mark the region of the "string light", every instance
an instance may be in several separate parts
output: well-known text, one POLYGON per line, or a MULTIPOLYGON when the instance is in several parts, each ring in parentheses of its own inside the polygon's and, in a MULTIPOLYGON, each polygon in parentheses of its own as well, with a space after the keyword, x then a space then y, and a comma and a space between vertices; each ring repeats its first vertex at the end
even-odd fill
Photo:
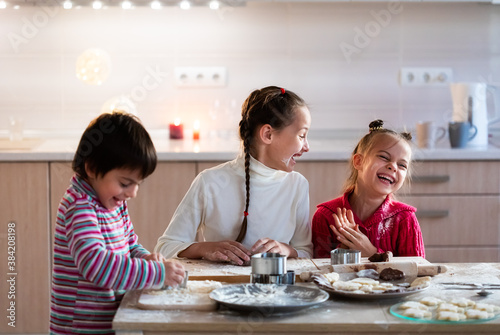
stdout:
POLYGON ((99 49, 92 48, 84 51, 78 58, 76 64, 76 74, 77 78, 83 81, 88 84, 93 85, 102 85, 104 81, 108 78, 110 72, 111 66, 110 58, 108 54, 104 51, 99 49))
POLYGON ((102 2, 97 0, 96 2, 95 0, 92 4, 92 7, 97 10, 97 9, 101 9, 103 5, 102 2))
POLYGON ((186 10, 190 9, 191 5, 188 0, 182 0, 180 3, 180 8, 184 10, 186 10))
POLYGON ((220 5, 219 1, 215 0, 214 0, 209 3, 209 8, 213 10, 215 10, 219 9, 220 5))
POLYGON ((124 1, 123 1, 121 6, 123 10, 124 9, 131 9, 132 7, 132 3, 130 1, 126 0, 124 1))
POLYGON ((150 6, 151 8, 156 10, 161 9, 162 5, 161 4, 158 0, 154 0, 153 3, 152 1, 150 6))
POLYGON ((66 9, 71 9, 73 6, 72 2, 68 0, 67 0, 63 2, 63 8, 66 9))

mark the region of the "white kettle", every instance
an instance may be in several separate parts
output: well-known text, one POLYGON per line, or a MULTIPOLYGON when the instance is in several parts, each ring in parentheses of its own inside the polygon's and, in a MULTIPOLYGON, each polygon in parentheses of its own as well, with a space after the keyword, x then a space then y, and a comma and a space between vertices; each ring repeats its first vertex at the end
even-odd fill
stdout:
POLYGON ((461 83, 452 83, 450 86, 453 104, 453 110, 452 121, 457 122, 469 122, 477 128, 476 136, 467 143, 469 147, 488 147, 488 125, 500 121, 500 97, 499 92, 496 92, 496 87, 485 83, 473 82, 467 83, 463 82, 461 83), (487 104, 487 89, 495 90, 494 99, 494 113, 489 113, 493 115, 488 115, 487 104))

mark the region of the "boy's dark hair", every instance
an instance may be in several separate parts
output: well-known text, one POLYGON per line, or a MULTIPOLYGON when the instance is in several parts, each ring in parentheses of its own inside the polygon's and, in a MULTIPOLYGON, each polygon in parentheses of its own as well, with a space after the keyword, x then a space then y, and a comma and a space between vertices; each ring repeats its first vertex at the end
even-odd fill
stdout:
POLYGON ((244 239, 247 229, 247 219, 250 196, 250 154, 253 149, 255 132, 259 126, 269 124, 273 129, 280 130, 292 124, 295 120, 297 108, 306 106, 305 101, 293 92, 276 86, 270 86, 253 91, 247 98, 242 106, 242 118, 239 124, 239 132, 243 145, 245 164, 245 178, 246 200, 242 227, 236 241, 240 242, 244 239))
POLYGON ((121 168, 133 170, 140 170, 143 179, 152 174, 156 167, 157 163, 157 157, 155 148, 149 135, 138 118, 133 115, 120 111, 114 111, 112 114, 105 113, 90 122, 83 134, 78 145, 72 164, 73 170, 84 179, 89 179, 86 171, 86 167, 98 176, 103 176, 108 172, 114 169, 121 168))

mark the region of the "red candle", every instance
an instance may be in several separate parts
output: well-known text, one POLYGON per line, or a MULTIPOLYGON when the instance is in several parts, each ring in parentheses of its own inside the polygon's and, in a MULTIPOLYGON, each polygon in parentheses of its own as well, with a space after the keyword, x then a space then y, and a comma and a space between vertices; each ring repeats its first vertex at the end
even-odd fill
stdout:
POLYGON ((171 124, 169 125, 170 139, 183 139, 183 126, 180 121, 180 119, 175 119, 174 124, 171 124))
POLYGON ((198 120, 195 120, 193 128, 193 140, 199 140, 200 136, 200 124, 198 120))

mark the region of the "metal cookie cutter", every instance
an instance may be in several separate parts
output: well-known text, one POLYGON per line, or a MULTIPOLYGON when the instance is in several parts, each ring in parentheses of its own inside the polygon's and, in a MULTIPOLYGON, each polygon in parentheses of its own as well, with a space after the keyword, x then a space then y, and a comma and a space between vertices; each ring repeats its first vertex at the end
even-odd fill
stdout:
POLYGON ((286 271, 286 257, 278 253, 260 253, 252 256, 251 261, 252 272, 251 277, 251 283, 272 284, 288 284, 292 285, 295 284, 295 274, 294 270, 286 271))

